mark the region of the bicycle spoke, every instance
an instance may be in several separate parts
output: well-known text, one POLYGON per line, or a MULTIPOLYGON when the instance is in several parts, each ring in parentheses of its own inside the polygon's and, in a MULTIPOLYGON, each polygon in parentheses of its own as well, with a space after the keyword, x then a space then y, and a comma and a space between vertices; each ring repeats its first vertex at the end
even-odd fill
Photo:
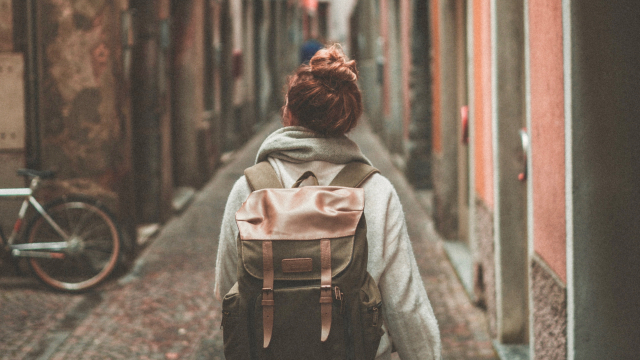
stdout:
MULTIPOLYGON (((80 217, 81 218, 76 221, 74 221, 72 226, 71 221, 69 224, 70 229, 72 230, 71 232, 71 236, 77 236, 78 233, 80 229, 85 222, 85 219, 89 216, 93 214, 93 212, 91 211, 80 211, 80 217)), ((69 209, 65 209, 67 214, 68 214, 73 210, 74 212, 78 212, 77 210, 82 209, 80 208, 67 208, 69 209)), ((84 209, 82 210, 86 210, 88 209, 84 209)))
MULTIPOLYGON (((72 222, 68 209, 64 209, 62 217, 63 215, 66 219, 66 229, 71 230, 72 226, 72 222)), ((73 232, 68 235, 73 236, 73 232)))
POLYGON ((82 239, 86 239, 91 237, 88 235, 91 235, 99 231, 104 229, 109 230, 109 228, 107 224, 102 221, 101 221, 99 225, 98 226, 88 227, 87 231, 78 236, 82 239))
POLYGON ((90 251, 98 251, 104 253, 110 253, 114 250, 112 244, 108 243, 90 244, 85 243, 85 245, 84 249, 90 251))

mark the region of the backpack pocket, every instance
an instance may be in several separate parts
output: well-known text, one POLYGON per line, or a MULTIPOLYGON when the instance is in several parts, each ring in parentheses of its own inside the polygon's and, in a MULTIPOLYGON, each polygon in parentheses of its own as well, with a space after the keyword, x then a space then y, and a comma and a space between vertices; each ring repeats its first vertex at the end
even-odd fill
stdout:
POLYGON ((360 291, 360 309, 364 359, 371 360, 375 358, 381 338, 384 333, 382 326, 383 322, 382 309, 382 301, 380 292, 373 278, 367 272, 367 277, 363 286, 360 291))
POLYGON ((221 326, 223 330, 224 353, 227 360, 247 360, 251 359, 249 345, 248 320, 244 312, 241 311, 240 298, 238 291, 238 283, 235 283, 229 292, 224 296, 222 304, 222 321, 221 326))
POLYGON ((321 331, 320 290, 319 286, 306 286, 300 287, 274 289, 274 311, 272 336, 268 349, 263 347, 262 294, 257 297, 254 308, 254 320, 255 346, 260 360, 287 360, 344 359, 346 352, 345 325, 340 302, 334 299, 332 306, 332 321, 329 336, 325 342, 321 342, 321 331))

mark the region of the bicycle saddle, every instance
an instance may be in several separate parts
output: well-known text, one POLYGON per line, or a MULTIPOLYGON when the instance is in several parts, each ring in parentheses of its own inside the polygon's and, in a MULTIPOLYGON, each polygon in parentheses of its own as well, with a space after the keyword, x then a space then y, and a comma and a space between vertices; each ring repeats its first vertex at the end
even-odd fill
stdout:
POLYGON ((42 179, 46 179, 54 177, 55 173, 55 172, 51 170, 41 171, 30 169, 21 169, 17 170, 17 175, 21 176, 38 177, 42 179))

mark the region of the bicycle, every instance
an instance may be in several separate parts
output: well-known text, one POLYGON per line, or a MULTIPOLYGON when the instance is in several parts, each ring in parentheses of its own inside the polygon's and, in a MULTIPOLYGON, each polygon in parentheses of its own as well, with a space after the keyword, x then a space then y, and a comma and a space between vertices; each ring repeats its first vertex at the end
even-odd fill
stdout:
POLYGON ((0 197, 17 198, 24 197, 18 216, 10 236, 7 240, 0 228, 0 234, 3 244, 2 248, 14 258, 27 258, 33 272, 41 281, 55 289, 72 292, 79 292, 96 286, 110 275, 117 266, 121 245, 121 238, 119 228, 111 213, 97 200, 89 197, 77 195, 67 195, 54 200, 43 206, 32 196, 42 180, 54 177, 54 171, 39 171, 27 169, 19 169, 17 174, 31 179, 29 188, 0 189, 0 197), (24 218, 30 205, 36 212, 27 225, 25 231, 21 232, 24 218), (22 243, 15 242, 20 234, 24 235, 22 243))

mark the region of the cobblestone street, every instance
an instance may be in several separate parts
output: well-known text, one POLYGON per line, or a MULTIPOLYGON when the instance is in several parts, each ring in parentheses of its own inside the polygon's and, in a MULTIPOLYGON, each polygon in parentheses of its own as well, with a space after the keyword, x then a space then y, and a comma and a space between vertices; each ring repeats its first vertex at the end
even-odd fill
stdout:
MULTIPOLYGON (((256 152, 263 139, 278 126, 276 121, 265 127, 230 159, 198 193, 189 207, 166 224, 141 253, 128 273, 103 285, 93 292, 73 295, 54 292, 39 284, 35 278, 6 274, 0 277, 0 359, 223 359, 220 305, 213 295, 217 238, 227 196, 234 182, 254 160, 256 152)), ((424 282, 440 326, 444 359, 496 359, 484 313, 472 304, 446 256, 442 242, 434 230, 433 223, 411 186, 395 167, 383 146, 364 123, 352 136, 375 166, 394 183, 403 204, 414 249, 424 282)))

